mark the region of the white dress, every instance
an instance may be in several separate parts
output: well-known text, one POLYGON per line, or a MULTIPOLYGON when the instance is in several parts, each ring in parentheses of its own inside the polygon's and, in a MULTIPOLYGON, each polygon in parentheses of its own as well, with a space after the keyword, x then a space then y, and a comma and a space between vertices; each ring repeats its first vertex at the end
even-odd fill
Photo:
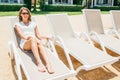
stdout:
MULTIPOLYGON (((36 24, 36 23, 31 21, 31 23, 30 21, 28 26, 27 26, 22 22, 17 22, 15 25, 20 27, 21 30, 23 35, 27 37, 27 36, 31 36, 35 37, 35 31, 34 30, 37 25, 36 24)), ((20 42, 20 46, 22 50, 23 48, 23 47, 26 41, 25 39, 21 39, 20 42)))

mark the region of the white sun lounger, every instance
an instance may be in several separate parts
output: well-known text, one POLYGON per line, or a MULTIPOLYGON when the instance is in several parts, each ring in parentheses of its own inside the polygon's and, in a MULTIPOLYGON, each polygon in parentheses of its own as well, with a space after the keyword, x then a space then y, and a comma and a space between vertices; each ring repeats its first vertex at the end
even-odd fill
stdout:
POLYGON ((87 36, 86 34, 86 36, 88 39, 90 43, 91 44, 89 44, 83 40, 82 40, 74 34, 73 30, 69 21, 67 14, 48 14, 47 17, 48 21, 50 25, 53 37, 55 38, 54 43, 56 43, 63 48, 66 55, 71 55, 76 59, 84 65, 78 67, 76 70, 78 73, 81 69, 88 70, 95 69, 95 68, 116 62, 118 59, 111 56, 107 54, 105 54, 105 52, 100 50, 93 46, 93 45, 90 40, 87 36))
POLYGON ((120 47, 119 43, 120 45, 120 40, 119 40, 116 38, 110 35, 105 34, 102 21, 101 16, 100 10, 98 9, 84 9, 83 12, 84 17, 86 25, 87 32, 90 36, 92 40, 100 44, 102 47, 103 49, 105 47, 111 50, 116 53, 120 54, 120 47))
POLYGON ((112 28, 111 33, 115 34, 120 40, 120 10, 111 10, 110 12, 113 24, 113 30, 112 28))
MULTIPOLYGON (((24 72, 27 79, 28 80, 63 80, 71 76, 75 76, 76 72, 72 69, 70 69, 56 56, 55 56, 56 54, 56 52, 55 54, 53 50, 51 53, 51 50, 46 47, 45 48, 47 52, 48 57, 55 72, 54 74, 50 74, 47 72, 43 73, 39 72, 34 60, 34 58, 32 52, 28 52, 30 51, 26 52, 21 50, 19 46, 19 41, 20 41, 18 36, 13 26, 13 24, 17 21, 18 21, 17 19, 13 18, 11 18, 10 21, 12 28, 11 26, 12 32, 12 39, 9 43, 9 47, 11 55, 12 56, 13 54, 13 57, 15 60, 17 72, 18 78, 18 80, 22 80, 21 72, 20 70, 20 66, 22 67, 23 71, 24 72)), ((49 40, 49 45, 50 43, 52 47, 52 45, 51 40, 50 42, 49 40)))

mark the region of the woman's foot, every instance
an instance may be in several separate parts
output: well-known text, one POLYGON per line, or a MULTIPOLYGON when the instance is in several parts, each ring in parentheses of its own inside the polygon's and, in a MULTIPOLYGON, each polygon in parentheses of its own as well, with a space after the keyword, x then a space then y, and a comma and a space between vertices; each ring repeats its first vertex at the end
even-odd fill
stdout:
POLYGON ((46 65, 46 70, 47 68, 48 73, 53 74, 54 72, 54 71, 51 66, 52 65, 46 65))
POLYGON ((46 72, 46 69, 44 65, 42 64, 38 64, 37 67, 38 65, 38 70, 41 72, 46 72))

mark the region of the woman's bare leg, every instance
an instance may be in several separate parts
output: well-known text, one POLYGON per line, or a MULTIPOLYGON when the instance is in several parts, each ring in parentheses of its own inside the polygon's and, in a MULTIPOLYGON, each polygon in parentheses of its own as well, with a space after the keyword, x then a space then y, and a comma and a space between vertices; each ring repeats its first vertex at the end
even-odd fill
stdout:
POLYGON ((53 74, 54 72, 54 70, 53 70, 51 65, 48 59, 48 57, 46 53, 45 49, 41 43, 42 42, 38 41, 38 49, 39 47, 38 51, 39 49, 40 54, 42 57, 45 63, 47 69, 50 74, 53 74))
POLYGON ((37 63, 38 69, 40 72, 45 72, 46 71, 45 67, 40 59, 38 50, 37 43, 36 39, 32 38, 31 38, 25 43, 24 48, 26 50, 32 50, 32 51, 37 63))

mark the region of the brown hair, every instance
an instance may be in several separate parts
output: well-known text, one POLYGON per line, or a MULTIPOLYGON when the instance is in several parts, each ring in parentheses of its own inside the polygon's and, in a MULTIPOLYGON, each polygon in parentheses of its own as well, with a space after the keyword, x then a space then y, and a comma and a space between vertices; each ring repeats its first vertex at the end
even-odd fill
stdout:
POLYGON ((29 16, 28 21, 31 21, 31 14, 29 9, 25 7, 21 7, 19 11, 19 16, 18 14, 19 20, 19 21, 23 21, 22 20, 21 14, 23 10, 26 10, 27 11, 29 16))

